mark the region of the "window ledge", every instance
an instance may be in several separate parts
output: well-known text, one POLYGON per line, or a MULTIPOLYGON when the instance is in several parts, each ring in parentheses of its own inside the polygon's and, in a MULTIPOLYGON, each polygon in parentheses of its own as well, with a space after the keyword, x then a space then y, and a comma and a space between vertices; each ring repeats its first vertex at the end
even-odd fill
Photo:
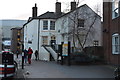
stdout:
POLYGON ((114 55, 120 55, 119 51, 118 53, 111 53, 114 55))

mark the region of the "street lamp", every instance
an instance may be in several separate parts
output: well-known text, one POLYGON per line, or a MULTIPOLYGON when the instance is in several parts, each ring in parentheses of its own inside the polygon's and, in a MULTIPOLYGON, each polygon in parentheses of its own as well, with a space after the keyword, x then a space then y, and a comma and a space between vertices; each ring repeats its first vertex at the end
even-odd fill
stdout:
POLYGON ((19 43, 20 43, 22 48, 21 47, 22 55, 22 69, 24 69, 24 47, 22 39, 19 43))

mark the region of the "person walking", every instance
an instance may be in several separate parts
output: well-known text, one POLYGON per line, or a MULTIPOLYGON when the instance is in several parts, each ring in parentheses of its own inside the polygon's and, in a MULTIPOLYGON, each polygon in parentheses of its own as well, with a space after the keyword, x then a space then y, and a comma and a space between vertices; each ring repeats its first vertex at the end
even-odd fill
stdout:
POLYGON ((25 48, 24 53, 24 60, 26 64, 27 62, 27 60, 28 52, 25 48))
POLYGON ((38 51, 36 50, 34 54, 35 54, 35 59, 37 62, 38 58, 38 51))
POLYGON ((28 63, 31 64, 31 59, 33 51, 31 48, 32 47, 29 47, 28 52, 28 63))
POLYGON ((19 51, 17 48, 16 55, 18 59, 19 51))

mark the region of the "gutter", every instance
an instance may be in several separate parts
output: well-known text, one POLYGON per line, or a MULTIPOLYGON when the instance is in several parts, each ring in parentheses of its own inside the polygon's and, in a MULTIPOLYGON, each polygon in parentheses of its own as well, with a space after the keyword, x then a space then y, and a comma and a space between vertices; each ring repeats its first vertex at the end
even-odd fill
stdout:
MULTIPOLYGON (((39 51, 39 42, 40 38, 39 40, 40 36, 39 38, 40 34, 40 18, 38 21, 38 46, 37 44, 38 48, 38 53, 39 51)), ((39 52, 38 54, 38 60, 39 58, 39 52)))

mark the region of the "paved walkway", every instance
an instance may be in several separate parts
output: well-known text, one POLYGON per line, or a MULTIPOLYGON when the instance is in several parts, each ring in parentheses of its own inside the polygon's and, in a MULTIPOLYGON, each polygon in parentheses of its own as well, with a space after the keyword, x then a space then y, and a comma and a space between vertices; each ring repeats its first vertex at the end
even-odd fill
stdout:
POLYGON ((32 60, 32 64, 30 65, 27 64, 25 67, 24 72, 23 74, 25 78, 111 78, 115 77, 113 75, 113 71, 112 67, 111 67, 107 65, 72 65, 70 66, 57 64, 56 62, 52 61, 53 62, 38 61, 32 60), (28 72, 29 74, 26 73, 28 72))

